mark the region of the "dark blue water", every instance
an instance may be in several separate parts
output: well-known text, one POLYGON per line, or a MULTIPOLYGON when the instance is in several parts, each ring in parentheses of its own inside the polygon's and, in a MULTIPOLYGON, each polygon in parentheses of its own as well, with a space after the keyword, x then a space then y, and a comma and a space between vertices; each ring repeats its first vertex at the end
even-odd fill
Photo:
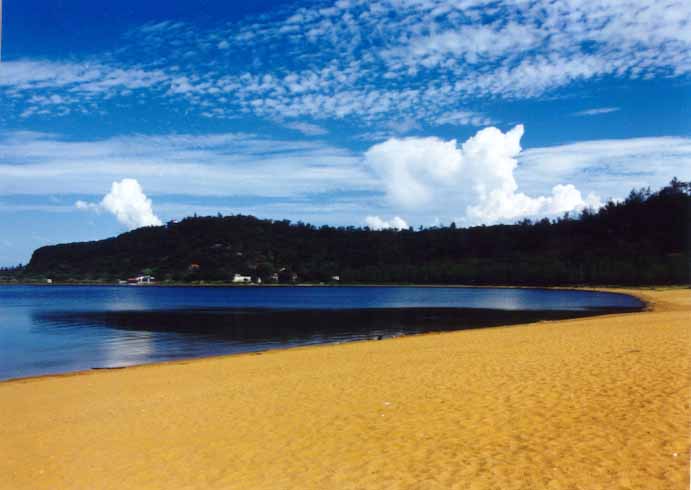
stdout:
POLYGON ((230 353, 258 351, 273 348, 375 338, 437 330, 448 330, 601 313, 610 309, 638 309, 643 305, 633 297, 604 293, 527 289, 388 287, 242 287, 218 288, 51 286, 1 286, 0 291, 0 379, 105 367, 114 367, 168 360, 230 353))

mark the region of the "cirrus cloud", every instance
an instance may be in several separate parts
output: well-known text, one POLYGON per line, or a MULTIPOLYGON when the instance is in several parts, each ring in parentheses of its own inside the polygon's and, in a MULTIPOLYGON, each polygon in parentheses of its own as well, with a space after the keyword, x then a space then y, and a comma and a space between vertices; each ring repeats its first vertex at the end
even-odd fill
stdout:
POLYGON ((672 79, 691 75, 691 4, 677 0, 601 0, 565 2, 538 0, 531 2, 480 0, 453 2, 442 0, 401 1, 379 0, 339 0, 312 6, 293 5, 258 17, 249 17, 236 22, 204 26, 168 21, 150 23, 125 33, 121 43, 94 59, 58 60, 24 60, 4 62, 0 78, 0 94, 18 102, 17 114, 62 116, 79 111, 102 109, 116 95, 137 104, 144 100, 192 109, 204 117, 224 119, 250 114, 274 121, 353 119, 371 126, 391 120, 411 118, 424 123, 481 126, 492 118, 472 110, 483 98, 518 99, 541 97, 578 82, 601 80, 605 77, 622 80, 672 79), (55 94, 66 102, 42 107, 36 96, 52 99, 55 94))
POLYGON ((619 111, 621 109, 618 107, 603 107, 599 108, 594 108, 575 112, 571 115, 576 116, 592 116, 606 114, 619 111))

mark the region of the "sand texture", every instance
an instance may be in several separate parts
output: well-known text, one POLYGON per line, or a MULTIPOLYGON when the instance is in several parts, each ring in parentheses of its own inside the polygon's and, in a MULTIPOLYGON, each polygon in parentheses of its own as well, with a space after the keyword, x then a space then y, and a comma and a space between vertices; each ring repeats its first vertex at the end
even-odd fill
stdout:
POLYGON ((654 304, 653 311, 572 320, 297 349, 0 383, 0 489, 7 489, 368 489, 689 489, 689 429, 691 289, 634 291, 654 304))

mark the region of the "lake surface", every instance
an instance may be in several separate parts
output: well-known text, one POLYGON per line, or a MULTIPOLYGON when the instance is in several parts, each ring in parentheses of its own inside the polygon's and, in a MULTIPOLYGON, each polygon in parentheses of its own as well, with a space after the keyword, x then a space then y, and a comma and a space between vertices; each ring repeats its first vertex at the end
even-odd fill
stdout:
POLYGON ((187 287, 83 286, 0 286, 0 379, 100 368, 109 368, 168 360, 234 353, 260 351, 273 348, 380 338, 433 331, 451 330, 572 317, 640 309, 644 304, 629 296, 606 293, 529 289, 391 287, 238 287, 216 288, 187 287))

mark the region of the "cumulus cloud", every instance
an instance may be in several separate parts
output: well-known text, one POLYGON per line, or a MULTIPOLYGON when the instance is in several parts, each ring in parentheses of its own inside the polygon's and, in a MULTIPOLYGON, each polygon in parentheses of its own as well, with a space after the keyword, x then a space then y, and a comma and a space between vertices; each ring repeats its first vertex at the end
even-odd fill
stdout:
POLYGON ((147 226, 159 226, 163 223, 153 212, 151 200, 145 195, 138 181, 134 179, 124 179, 119 182, 113 182, 110 192, 105 196, 101 202, 102 207, 115 215, 119 222, 131 229, 147 226))
POLYGON ((99 211, 102 210, 112 213, 120 223, 125 225, 129 230, 147 226, 159 226, 163 223, 154 213, 151 200, 145 195, 138 181, 134 179, 127 178, 117 182, 113 182, 109 193, 105 195, 100 203, 89 203, 81 200, 76 202, 75 205, 78 209, 99 211))
POLYGON ((524 132, 523 125, 518 125, 505 133, 494 127, 485 128, 459 146, 456 140, 444 141, 437 138, 422 138, 390 139, 369 149, 365 156, 367 162, 379 177, 392 204, 408 209, 424 208, 429 211, 464 212, 461 220, 471 223, 488 223, 512 220, 525 216, 552 215, 580 209, 598 202, 596 196, 588 196, 587 201, 573 184, 561 184, 553 186, 551 195, 534 197, 518 191, 518 185, 514 173, 518 165, 517 157, 521 151, 520 142, 524 132))
MULTIPOLYGON (((403 169, 393 158, 413 158, 397 151, 401 145, 391 144, 392 134, 371 135, 391 150, 381 154, 381 166, 376 174, 370 157, 323 142, 268 139, 241 133, 126 135, 104 139, 77 140, 56 134, 18 131, 0 134, 0 213, 27 209, 51 212, 74 210, 74 201, 83 196, 97 194, 125 175, 135 179, 150 193, 157 194, 156 210, 170 216, 185 216, 194 211, 207 214, 239 212, 267 217, 284 217, 308 221, 349 225, 369 214, 384 216, 402 215, 411 224, 429 224, 434 216, 446 223, 471 224, 473 220, 465 218, 468 207, 479 204, 467 162, 457 163, 461 147, 439 139, 399 139, 395 141, 427 149, 403 169), (439 169, 428 169, 441 158, 449 158, 447 178, 433 176, 439 169), (71 204, 67 207, 36 197, 54 195, 57 189, 71 204), (394 185, 393 173, 404 175, 408 187, 394 185), (388 196, 387 203, 377 202, 376 213, 371 206, 383 191, 388 196), (424 200, 413 194, 420 187, 424 200), (437 149, 443 157, 436 157, 430 146, 437 149), (400 200, 391 199, 393 194, 400 194, 400 200)), ((625 198, 631 188, 663 186, 674 176, 684 180, 691 180, 691 137, 661 136, 657 137, 591 140, 546 147, 532 147, 519 152, 513 178, 524 195, 552 197, 552 205, 542 204, 547 211, 561 209, 555 202, 565 202, 564 198, 554 198, 553 187, 557 184, 573 185, 587 204, 598 208, 597 198, 625 198)), ((83 203, 82 208, 98 206, 99 199, 90 199, 97 204, 83 203)))
POLYGON ((401 230, 406 229, 410 226, 401 217, 397 216, 388 221, 383 219, 378 216, 368 216, 365 218, 365 222, 368 227, 373 230, 381 230, 390 229, 401 230))
POLYGON ((435 185, 444 182, 449 178, 457 174, 461 166, 462 155, 457 150, 456 139, 446 142, 434 137, 428 138, 408 138, 402 139, 392 138, 383 143, 374 146, 367 151, 365 158, 368 163, 379 176, 384 184, 388 195, 394 203, 408 208, 426 205, 433 199, 435 185))

